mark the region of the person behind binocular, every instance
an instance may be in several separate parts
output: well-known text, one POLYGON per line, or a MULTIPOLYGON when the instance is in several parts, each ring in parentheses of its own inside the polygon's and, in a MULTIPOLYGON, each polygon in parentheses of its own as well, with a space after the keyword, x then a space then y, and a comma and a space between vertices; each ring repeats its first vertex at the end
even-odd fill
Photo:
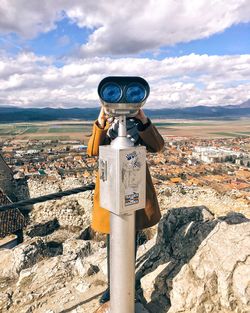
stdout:
MULTIPOLYGON (((164 140, 149 118, 145 115, 142 109, 139 109, 138 113, 133 118, 127 118, 127 137, 136 145, 145 145, 148 152, 160 152, 164 146, 164 140)), ((106 114, 104 109, 102 106, 98 119, 94 122, 93 131, 88 143, 87 154, 90 156, 98 156, 99 145, 107 145, 118 136, 118 126, 119 122, 117 118, 113 118, 106 114)), ((92 218, 92 227, 95 231, 107 234, 107 247, 108 279, 108 288, 103 294, 100 299, 100 303, 104 303, 110 300, 109 282, 110 280, 110 268, 109 264, 110 246, 109 244, 110 240, 109 236, 110 230, 110 212, 104 208, 100 207, 100 200, 99 175, 98 175, 95 188, 94 197, 94 204, 92 218)), ((144 209, 136 211, 136 231, 138 231, 152 226, 158 223, 161 217, 158 201, 149 170, 147 165, 146 172, 146 205, 144 209)), ((137 248, 137 239, 135 243, 137 248)))

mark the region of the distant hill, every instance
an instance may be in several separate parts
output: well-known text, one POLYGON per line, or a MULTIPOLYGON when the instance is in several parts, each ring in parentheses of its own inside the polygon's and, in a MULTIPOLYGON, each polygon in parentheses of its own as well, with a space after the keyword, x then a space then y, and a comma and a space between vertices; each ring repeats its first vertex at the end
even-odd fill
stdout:
POLYGON ((0 122, 29 122, 61 120, 83 119, 88 120, 93 120, 98 116, 99 108, 83 108, 85 109, 77 108, 66 109, 58 108, 29 108, 25 109, 18 107, 0 107, 0 122))
POLYGON ((233 108, 237 107, 242 109, 243 108, 250 108, 250 99, 245 102, 243 102, 243 103, 236 106, 233 105, 229 106, 225 106, 228 108, 233 108))
MULTIPOLYGON (((6 107, 0 106, 0 123, 21 122, 37 122, 42 121, 65 120, 79 119, 84 120, 92 120, 97 118, 100 109, 99 107, 93 108, 72 108, 68 109, 56 108, 25 108, 5 106, 6 107)), ((184 108, 145 109, 145 113, 152 118, 164 119, 168 118, 173 119, 198 119, 196 120, 205 119, 237 119, 243 117, 250 117, 250 98, 249 100, 239 105, 217 106, 218 107, 199 106, 184 108)))

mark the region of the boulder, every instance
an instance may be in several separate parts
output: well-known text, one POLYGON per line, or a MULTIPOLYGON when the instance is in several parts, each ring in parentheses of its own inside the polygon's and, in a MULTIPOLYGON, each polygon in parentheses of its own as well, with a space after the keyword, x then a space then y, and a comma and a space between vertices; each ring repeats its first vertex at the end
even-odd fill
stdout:
POLYGON ((11 250, 0 250, 0 280, 13 279, 17 278, 19 273, 24 269, 29 268, 42 259, 46 256, 47 251, 46 247, 46 243, 40 238, 33 238, 19 245, 11 250))
POLYGON ((173 279, 170 297, 172 306, 169 313, 185 312, 196 313, 227 312, 248 313, 250 306, 250 222, 232 225, 220 221, 206 239, 203 241, 195 255, 188 263, 184 265, 178 275, 173 279))
POLYGON ((9 280, 13 280, 17 279, 20 272, 25 269, 29 268, 46 258, 53 257, 62 254, 62 244, 52 241, 47 241, 46 238, 34 237, 35 238, 30 238, 21 244, 12 249, 6 249, 0 250, 0 281, 6 282, 9 280))
POLYGON ((27 226, 26 231, 25 229, 25 234, 31 238, 39 236, 42 237, 46 236, 52 233, 60 227, 60 226, 57 219, 55 217, 54 219, 41 223, 35 223, 27 226))
POLYGON ((74 239, 68 239, 70 240, 66 240, 63 244, 63 255, 73 259, 77 259, 78 257, 83 258, 93 253, 91 243, 90 241, 86 241, 74 239))
POLYGON ((187 208, 172 209, 165 214, 159 224, 156 243, 153 247, 149 241, 146 245, 150 246, 145 253, 140 255, 137 261, 137 280, 141 280, 141 285, 142 301, 151 312, 172 313, 184 312, 195 313, 228 312, 247 313, 250 303, 250 222, 242 214, 232 213, 216 219, 210 211, 204 207, 195 207, 187 208))

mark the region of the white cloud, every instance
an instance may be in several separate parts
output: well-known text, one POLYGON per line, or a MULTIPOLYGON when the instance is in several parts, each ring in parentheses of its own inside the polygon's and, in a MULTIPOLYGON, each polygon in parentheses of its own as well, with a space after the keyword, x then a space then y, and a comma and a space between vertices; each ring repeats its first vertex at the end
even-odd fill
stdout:
POLYGON ((59 8, 53 8, 48 1, 43 1, 35 0, 31 1, 23 0, 1 0, 0 5, 0 33, 9 33, 11 32, 19 34, 24 37, 32 37, 36 36, 39 32, 46 32, 55 28, 55 21, 61 18, 62 12, 59 8))
POLYGON ((225 1, 217 0, 147 0, 129 0, 125 1, 119 0, 101 0, 97 1, 87 0, 69 0, 46 1, 34 0, 30 1, 24 0, 0 0, 0 32, 5 34, 12 32, 19 34, 24 37, 33 37, 42 32, 46 32, 55 28, 56 22, 66 15, 80 27, 88 27, 94 31, 90 36, 87 43, 82 45, 81 52, 83 56, 110 55, 126 55, 151 50, 156 51, 160 47, 206 37, 224 30, 234 24, 250 21, 250 0, 229 0, 225 1))
POLYGON ((121 11, 115 6, 118 10, 112 9, 119 14, 112 14, 109 20, 104 21, 101 27, 96 30, 90 37, 88 43, 82 46, 82 54, 85 56, 96 54, 107 54, 111 53, 119 55, 138 53, 147 50, 153 50, 162 46, 171 45, 181 42, 187 42, 196 39, 203 38, 222 31, 234 24, 250 20, 250 0, 245 0, 213 1, 197 0, 192 2, 185 0, 178 1, 172 0, 158 0, 154 1, 129 1, 123 2, 121 11))
POLYGON ((167 58, 160 61, 140 58, 123 58, 119 59, 105 58, 91 58, 80 60, 68 60, 66 64, 59 68, 53 65, 50 59, 43 57, 38 57, 30 53, 22 53, 15 58, 0 55, 0 105, 17 105, 27 107, 43 107, 47 106, 54 107, 85 107, 98 106, 97 86, 102 78, 109 75, 138 75, 147 79, 151 87, 151 94, 147 104, 148 108, 173 107, 182 107, 198 105, 217 105, 238 104, 250 98, 250 55, 232 56, 213 56, 192 54, 187 56, 172 58, 167 58))

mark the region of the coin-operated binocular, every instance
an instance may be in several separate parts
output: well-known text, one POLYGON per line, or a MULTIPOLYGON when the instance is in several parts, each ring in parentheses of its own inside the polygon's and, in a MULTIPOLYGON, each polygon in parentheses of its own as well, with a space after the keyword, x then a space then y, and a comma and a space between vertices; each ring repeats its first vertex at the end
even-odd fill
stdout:
POLYGON ((143 146, 134 146, 133 142, 127 138, 126 119, 136 115, 138 111, 145 103, 150 91, 148 83, 142 77, 107 77, 101 81, 98 87, 98 93, 105 112, 119 120, 118 137, 111 142, 111 146, 99 146, 100 200, 100 205, 111 212, 110 217, 110 226, 111 242, 110 249, 111 273, 110 277, 111 301, 111 313, 134 313, 135 274, 135 214, 136 210, 145 209, 146 187, 146 148, 143 146))
POLYGON ((150 89, 148 84, 143 78, 139 77, 105 77, 100 83, 98 87, 98 92, 101 102, 105 109, 106 113, 113 116, 119 116, 123 115, 128 116, 132 116, 136 115, 137 111, 143 106, 146 100, 149 95, 150 89))
POLYGON ((119 118, 119 127, 118 136, 111 144, 111 146, 101 146, 99 152, 100 156, 99 160, 101 196, 100 201, 101 206, 116 214, 123 214, 140 209, 145 208, 145 162, 146 158, 145 153, 145 147, 135 147, 132 141, 127 138, 126 121, 127 117, 135 116, 140 108, 143 106, 149 94, 149 85, 142 77, 106 77, 100 83, 98 87, 98 93, 102 104, 106 113, 119 118))

